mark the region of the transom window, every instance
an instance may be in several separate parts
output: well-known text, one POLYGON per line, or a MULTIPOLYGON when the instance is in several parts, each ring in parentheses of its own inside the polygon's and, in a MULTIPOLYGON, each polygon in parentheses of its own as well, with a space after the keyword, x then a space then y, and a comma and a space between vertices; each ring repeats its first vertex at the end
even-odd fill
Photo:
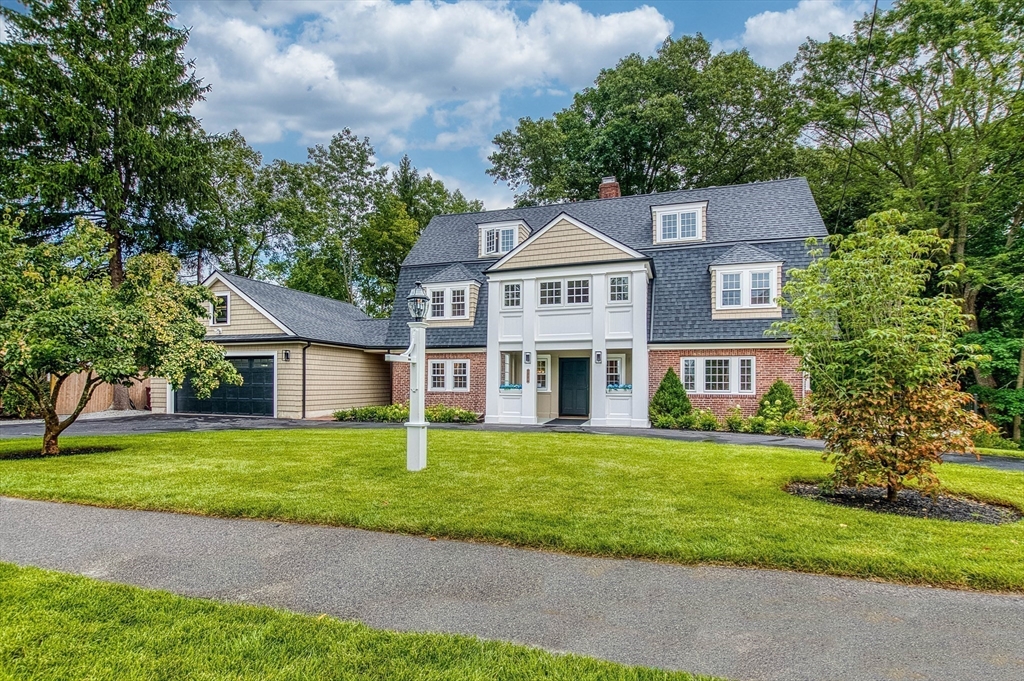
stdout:
POLYGON ((428 390, 432 392, 468 391, 470 387, 469 360, 453 359, 455 360, 430 360, 430 365, 428 390))
POLYGON ((468 288, 464 286, 446 288, 429 289, 430 301, 429 319, 468 319, 468 288))
POLYGON ((689 392, 698 394, 707 393, 749 394, 754 392, 756 382, 754 357, 705 357, 703 358, 682 358, 681 363, 683 387, 689 392))
POLYGON ((225 293, 215 295, 213 304, 211 310, 211 325, 225 325, 229 323, 229 294, 225 293))
POLYGON ((568 280, 566 284, 567 304, 584 304, 589 303, 589 279, 582 279, 580 280, 568 280))
POLYGON ((609 278, 609 302, 629 302, 629 276, 613 276, 609 278))
POLYGON ((738 269, 716 270, 716 283, 718 291, 716 304, 718 308, 743 308, 776 307, 776 291, 778 275, 778 268, 776 266, 769 269, 738 269))
POLYGON ((702 235, 701 222, 702 204, 691 204, 666 205, 653 207, 656 243, 700 240, 702 235))
POLYGON ((521 307, 521 284, 517 283, 513 284, 504 284, 504 308, 517 308, 521 307))
POLYGON ((561 305, 561 281, 548 281, 540 283, 540 305, 561 305))

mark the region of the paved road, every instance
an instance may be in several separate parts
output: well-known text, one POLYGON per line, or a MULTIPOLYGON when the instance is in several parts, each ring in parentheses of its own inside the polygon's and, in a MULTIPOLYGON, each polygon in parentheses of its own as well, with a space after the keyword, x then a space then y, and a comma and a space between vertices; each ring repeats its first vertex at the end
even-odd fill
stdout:
MULTIPOLYGON (((71 435, 108 435, 243 429, 268 429, 399 428, 401 424, 342 423, 330 421, 228 416, 146 414, 126 417, 95 418, 76 422, 66 432, 71 435)), ((585 432, 599 435, 608 434, 686 441, 699 441, 729 444, 791 447, 821 451, 824 447, 821 440, 768 435, 720 432, 681 431, 660 429, 607 428, 567 426, 520 426, 481 424, 433 424, 434 429, 484 430, 515 432, 585 432)), ((1001 457, 984 456, 980 461, 972 456, 946 455, 945 460, 949 462, 990 467, 1005 470, 1024 471, 1024 460, 1001 457)), ((37 422, 7 421, 0 420, 0 438, 42 437, 42 424, 37 422)))
POLYGON ((309 613, 324 613, 386 629, 465 633, 583 654, 622 662, 717 675, 732 679, 809 680, 940 679, 944 681, 1020 681, 1024 676, 1024 597, 910 587, 803 574, 590 558, 346 529, 108 509, 0 498, 0 560, 73 572, 107 580, 229 601, 264 604, 309 613))

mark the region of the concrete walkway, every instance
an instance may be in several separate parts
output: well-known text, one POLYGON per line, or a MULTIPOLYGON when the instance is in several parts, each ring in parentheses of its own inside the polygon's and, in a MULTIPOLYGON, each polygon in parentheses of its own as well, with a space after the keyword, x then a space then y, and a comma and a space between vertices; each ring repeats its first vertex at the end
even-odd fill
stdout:
MULTIPOLYGON (((170 415, 149 413, 142 415, 98 418, 75 422, 65 433, 69 435, 109 435, 222 430, 394 428, 403 427, 399 424, 353 423, 320 420, 277 419, 273 418, 206 415, 170 415)), ((649 428, 645 429, 566 426, 524 426, 481 424, 431 424, 433 430, 443 429, 515 432, 574 432, 601 435, 617 435, 686 441, 712 442, 722 444, 751 445, 789 447, 821 451, 825 444, 820 440, 773 435, 721 432, 684 431, 649 428)), ((1005 470, 1024 472, 1024 460, 986 455, 979 460, 972 456, 946 455, 943 459, 948 462, 989 467, 1005 470)), ((0 420, 0 438, 41 437, 43 432, 41 422, 33 421, 0 420)))
POLYGON ((1024 675, 1024 597, 910 587, 787 572, 680 566, 650 562, 591 558, 347 529, 107 509, 0 498, 0 560, 66 571, 108 580, 228 601, 263 604, 309 613, 325 613, 387 629, 464 633, 588 655, 621 662, 716 675, 732 679, 839 680, 909 679, 1019 681, 1024 675))

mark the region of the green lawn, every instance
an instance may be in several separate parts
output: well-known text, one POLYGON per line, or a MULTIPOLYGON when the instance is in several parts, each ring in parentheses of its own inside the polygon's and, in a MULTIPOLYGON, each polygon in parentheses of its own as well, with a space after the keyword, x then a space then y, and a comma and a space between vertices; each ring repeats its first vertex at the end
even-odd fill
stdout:
MULTIPOLYGON (((820 479, 828 470, 816 452, 580 434, 432 431, 428 470, 413 475, 404 470, 405 433, 401 430, 328 430, 197 432, 109 438, 61 438, 65 447, 117 445, 121 451, 51 459, 0 460, 0 494, 132 508, 172 510, 213 515, 270 518, 479 540, 581 553, 780 568, 908 582, 1024 592, 1024 523, 990 526, 891 516, 838 507, 789 495, 781 489, 788 481, 820 479)), ((1024 474, 946 464, 939 473, 950 491, 1024 507, 1024 474)), ((0 443, 0 454, 38 446, 39 442, 25 440, 0 443)))
POLYGON ((983 448, 979 448, 978 451, 984 456, 993 456, 1020 459, 1024 459, 1024 450, 995 449, 983 448))
POLYGON ((64 681, 69 679, 169 681, 173 679, 285 681, 348 680, 523 680, 539 678, 573 680, 693 680, 692 675, 623 666, 572 655, 555 655, 527 647, 460 636, 387 632, 327 617, 311 617, 256 607, 224 604, 96 581, 86 578, 0 563, 0 680, 64 681))

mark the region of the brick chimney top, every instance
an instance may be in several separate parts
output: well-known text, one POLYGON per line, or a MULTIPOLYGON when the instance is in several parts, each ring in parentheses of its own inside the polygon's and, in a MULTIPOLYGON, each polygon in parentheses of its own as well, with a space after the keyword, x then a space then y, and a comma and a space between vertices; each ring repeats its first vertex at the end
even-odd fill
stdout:
POLYGON ((599 187, 599 198, 603 199, 608 198, 616 198, 621 196, 619 184, 614 176, 602 177, 602 181, 599 187))

